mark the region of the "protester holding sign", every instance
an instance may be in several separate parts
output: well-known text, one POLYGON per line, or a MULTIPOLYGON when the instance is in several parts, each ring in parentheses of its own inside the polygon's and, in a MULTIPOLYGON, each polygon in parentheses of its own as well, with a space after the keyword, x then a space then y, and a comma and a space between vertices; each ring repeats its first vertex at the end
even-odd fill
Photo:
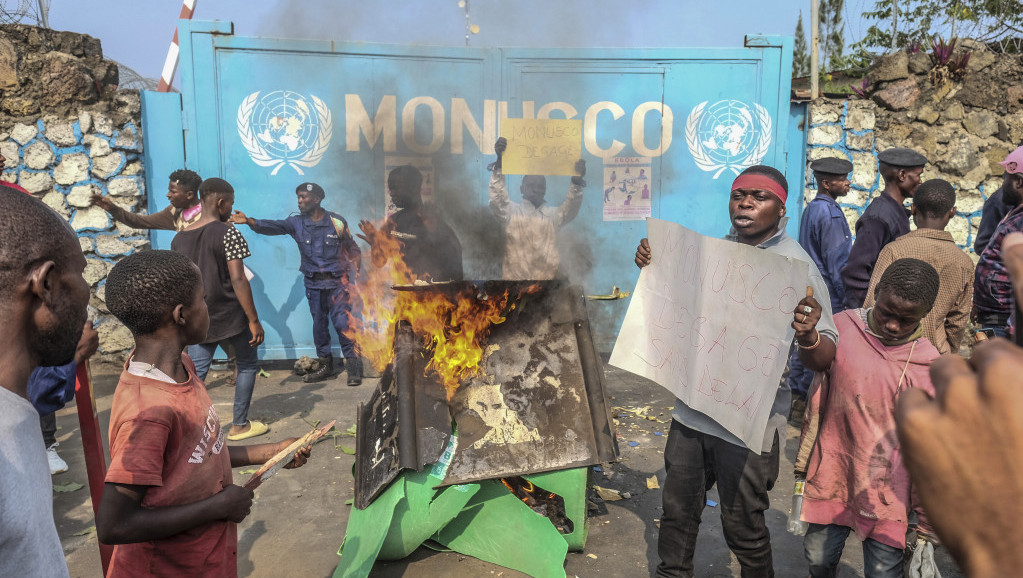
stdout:
MULTIPOLYGON (((677 400, 672 414, 673 420, 665 449, 666 478, 663 486, 663 510, 658 541, 659 564, 656 576, 693 576, 693 556, 702 512, 706 502, 706 491, 716 482, 720 498, 723 529, 726 541, 740 563, 744 576, 774 576, 769 532, 763 515, 770 505, 768 491, 774 486, 779 470, 779 446, 783 441, 790 400, 789 388, 780 378, 779 370, 770 386, 775 392, 761 447, 751 448, 715 420, 677 400)), ((733 182, 729 203, 729 214, 733 228, 725 239, 807 263, 809 277, 806 283, 820 300, 820 304, 812 297, 787 302, 804 365, 816 369, 832 354, 839 337, 832 318, 828 290, 819 271, 805 251, 784 230, 785 202, 788 188, 785 177, 774 168, 758 165, 744 170, 733 182)), ((666 259, 671 255, 654 257, 648 239, 642 239, 634 260, 640 268, 651 264, 653 258, 666 259)), ((703 310, 693 313, 706 318, 721 316, 720 311, 703 310)), ((784 359, 791 340, 776 355, 784 359)), ((762 336, 777 341, 777 336, 762 336)))
POLYGON ((293 214, 283 220, 255 219, 248 217, 241 211, 235 211, 231 218, 234 224, 247 224, 254 232, 264 235, 289 235, 297 242, 301 258, 300 268, 313 321, 313 335, 318 361, 317 369, 304 376, 304 382, 318 382, 334 376, 334 368, 329 328, 332 323, 337 332, 347 372, 347 384, 354 387, 362 383, 362 361, 356 351, 355 342, 345 335, 352 309, 351 295, 361 264, 361 252, 351 233, 346 220, 339 214, 325 210, 320 206, 326 194, 320 185, 311 182, 298 185, 296 192, 299 215, 293 214))
POLYGON ((808 464, 797 460, 797 476, 806 475, 801 519, 810 523, 803 545, 813 578, 835 577, 844 544, 851 530, 862 540, 866 578, 901 577, 909 515, 915 510, 920 520, 920 534, 933 536, 922 511, 915 502, 895 428, 895 409, 901 393, 916 387, 933 396, 934 390, 928 373, 931 362, 940 356, 936 348, 924 337, 921 321, 931 308, 939 289, 939 275, 932 266, 918 259, 908 258, 896 260, 886 268, 874 290, 876 302, 872 308, 847 310, 835 315, 835 323, 842 338, 820 386, 812 390, 806 416, 819 416, 819 430, 804 428, 799 454, 809 454, 808 464))
POLYGON ((557 229, 577 217, 581 204, 586 168, 584 160, 580 159, 575 163, 576 176, 572 176, 565 202, 556 208, 545 205, 546 181, 543 175, 525 175, 519 188, 523 198, 523 203, 511 203, 502 169, 502 160, 508 141, 502 136, 496 143, 497 161, 491 165, 492 172, 489 186, 490 208, 505 227, 506 236, 503 266, 503 278, 507 280, 551 280, 557 275, 560 262, 559 252, 556 245, 557 229))

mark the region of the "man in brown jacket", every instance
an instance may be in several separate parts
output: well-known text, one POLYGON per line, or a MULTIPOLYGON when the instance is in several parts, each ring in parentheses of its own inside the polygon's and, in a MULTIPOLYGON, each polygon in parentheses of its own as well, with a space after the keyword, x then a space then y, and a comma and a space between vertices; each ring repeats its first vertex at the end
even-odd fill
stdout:
POLYGON ((912 214, 917 229, 891 242, 882 249, 872 273, 864 307, 873 307, 875 300, 875 288, 887 266, 899 259, 908 257, 924 260, 939 272, 940 286, 934 306, 921 322, 923 333, 942 354, 958 353, 972 305, 974 270, 974 263, 955 243, 951 235, 945 228, 955 213, 955 192, 952 184, 940 179, 932 179, 919 186, 913 199, 912 214))

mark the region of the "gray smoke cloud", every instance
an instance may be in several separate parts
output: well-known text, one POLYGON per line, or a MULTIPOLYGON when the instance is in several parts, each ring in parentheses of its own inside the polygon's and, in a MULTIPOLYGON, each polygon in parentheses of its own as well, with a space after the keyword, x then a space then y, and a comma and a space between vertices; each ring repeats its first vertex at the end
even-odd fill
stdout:
MULTIPOLYGON (((379 0, 369 4, 347 0, 291 0, 279 3, 257 29, 258 35, 271 37, 400 44, 411 54, 421 45, 465 46, 465 17, 456 0, 441 2, 418 2, 379 0)), ((577 2, 470 0, 471 21, 480 26, 480 34, 472 37, 472 48, 514 46, 527 48, 585 46, 650 46, 650 17, 661 20, 684 17, 676 12, 651 14, 648 9, 605 0, 577 2)), ((500 279, 505 240, 503 229, 488 207, 486 165, 496 157, 481 154, 467 138, 464 154, 451 155, 447 144, 431 157, 435 173, 434 197, 437 206, 459 236, 467 279, 500 279)), ((596 257, 591 246, 599 234, 600 221, 594 221, 586 206, 599 201, 602 178, 600 165, 591 158, 582 215, 558 231, 562 275, 587 287, 596 257)), ((418 84, 415 78, 387 78, 387 65, 375 68, 371 79, 338 79, 343 92, 355 91, 360 82, 371 82, 374 87, 432 85, 426 77, 418 84)), ((359 218, 380 219, 379 195, 367 191, 360 206, 347 208, 353 228, 359 218)), ((563 202, 569 177, 548 177, 548 204, 555 206, 563 202)), ((507 176, 511 201, 523 202, 519 191, 520 176, 507 176)), ((429 115, 417 115, 416 135, 431 135, 429 115)), ((383 171, 370 182, 358 184, 368 191, 382 190, 383 171)), ((470 102, 478 121, 482 121, 481 103, 470 102)), ((510 100, 529 100, 533 95, 503 95, 510 100)), ((509 102, 509 116, 520 116, 521 110, 509 102)), ((371 115, 378 103, 367 99, 365 104, 371 115)), ((379 141, 371 154, 384 158, 379 141)), ((445 104, 449 94, 433 94, 445 104)), ((485 93, 484 98, 499 97, 485 93)), ((399 143, 399 155, 405 147, 399 143)))

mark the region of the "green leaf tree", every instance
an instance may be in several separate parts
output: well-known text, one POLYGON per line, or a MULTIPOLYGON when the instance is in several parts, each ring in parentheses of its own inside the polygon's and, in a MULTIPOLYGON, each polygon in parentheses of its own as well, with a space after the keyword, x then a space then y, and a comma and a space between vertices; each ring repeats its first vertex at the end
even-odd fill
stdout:
POLYGON ((935 35, 968 37, 983 41, 990 41, 1023 34, 1023 0, 894 0, 897 14, 893 14, 893 0, 875 0, 873 8, 863 13, 864 19, 870 23, 864 38, 851 47, 855 50, 862 50, 872 52, 884 52, 894 48, 899 49, 921 44, 926 49, 935 35), (893 21, 897 23, 897 28, 893 29, 893 21))
POLYGON ((838 70, 846 67, 846 63, 843 58, 845 46, 844 25, 842 14, 844 6, 844 0, 820 0, 821 32, 820 36, 821 50, 821 60, 827 70, 838 70))
POLYGON ((801 77, 809 75, 810 65, 810 57, 808 44, 803 24, 803 19, 801 10, 795 31, 795 35, 793 61, 793 77, 801 77))

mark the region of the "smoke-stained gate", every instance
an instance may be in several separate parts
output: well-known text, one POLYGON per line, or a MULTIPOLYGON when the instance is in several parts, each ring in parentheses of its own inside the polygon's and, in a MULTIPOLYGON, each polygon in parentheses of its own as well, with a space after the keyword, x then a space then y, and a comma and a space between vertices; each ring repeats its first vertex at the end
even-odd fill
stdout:
MULTIPOLYGON (((728 230, 726 202, 730 181, 741 168, 760 161, 786 170, 791 39, 770 37, 750 38, 742 49, 483 49, 373 45, 235 37, 230 23, 181 21, 181 111, 166 99, 147 99, 146 145, 149 152, 181 140, 187 165, 205 177, 222 176, 236 188, 236 208, 256 218, 283 218, 296 210, 294 187, 305 180, 320 183, 328 193, 323 206, 344 215, 351 225, 385 216, 385 167, 408 160, 424 168, 434 200, 462 241, 467 278, 499 278, 503 238, 487 204, 488 165, 503 118, 577 118, 583 121, 583 149, 588 182, 579 216, 563 228, 559 239, 564 270, 589 293, 609 293, 613 284, 630 291, 639 273, 632 261, 635 247, 645 230, 644 215, 675 221, 707 235, 720 236, 728 230), (181 131, 161 117, 181 115, 181 131)), ((254 255, 246 262, 256 275, 252 285, 267 337, 262 353, 271 359, 312 354, 311 327, 294 241, 287 237, 261 237, 241 226, 254 255)), ((599 347, 609 350, 625 311, 625 301, 593 301, 589 312, 599 347)), ((146 177, 150 193, 164 190, 167 176, 176 166, 154 159, 146 177)), ((790 232, 794 232, 801 206, 802 174, 790 176, 790 232)), ((569 177, 548 177, 548 203, 561 204, 569 177)), ((167 204, 160 194, 149 194, 151 212, 167 204)), ((154 247, 168 247, 170 234, 154 233, 154 247)), ((518 201, 519 176, 508 176, 513 201, 518 201)))

